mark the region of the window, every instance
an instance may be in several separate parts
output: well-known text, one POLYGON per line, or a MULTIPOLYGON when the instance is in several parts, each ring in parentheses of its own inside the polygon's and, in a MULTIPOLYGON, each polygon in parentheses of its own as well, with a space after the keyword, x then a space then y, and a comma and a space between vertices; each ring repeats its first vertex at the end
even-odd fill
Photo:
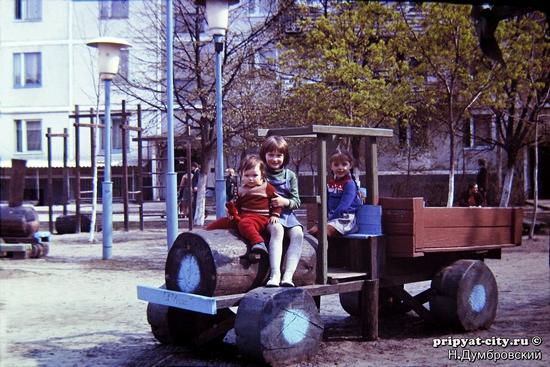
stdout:
POLYGON ((397 128, 398 132, 397 135, 400 149, 401 148, 413 147, 417 148, 421 147, 425 147, 427 142, 427 135, 426 124, 422 123, 414 122, 407 122, 400 119, 397 124, 397 128))
POLYGON ((124 50, 120 50, 120 59, 118 72, 117 77, 123 77, 124 79, 128 79, 129 63, 129 50, 127 49, 122 49, 124 50))
POLYGON ((42 0, 15 0, 15 20, 34 21, 41 20, 42 6, 42 0))
POLYGON ((41 87, 41 53, 13 53, 13 65, 14 87, 41 87))
POLYGON ((248 0, 248 14, 251 16, 264 16, 270 13, 272 9, 271 8, 273 2, 269 0, 248 0))
POLYGON ((275 64, 277 57, 276 49, 268 45, 264 48, 255 52, 254 57, 254 66, 258 69, 275 70, 275 64))
POLYGON ((38 152, 42 150, 42 137, 41 120, 15 120, 16 130, 16 150, 21 153, 28 152, 38 152))
POLYGON ((463 128, 463 141, 464 147, 468 148, 472 148, 485 147, 489 146, 493 136, 492 131, 492 116, 487 114, 483 115, 473 115, 470 119, 465 121, 463 128))
POLYGON ((106 0, 99 2, 100 8, 100 19, 124 19, 128 18, 129 14, 129 5, 128 0, 106 0))
POLYGON ((402 120, 399 120, 397 124, 398 132, 398 139, 400 148, 408 147, 410 145, 412 129, 410 124, 402 120))
MULTIPOLYGON (((121 126, 123 125, 125 120, 121 117, 117 116, 112 116, 111 121, 111 147, 112 151, 117 152, 121 152, 123 147, 122 140, 122 131, 121 126)), ((103 153, 104 151, 104 141, 105 143, 104 132, 101 135, 101 146, 100 148, 103 153)), ((129 143, 129 135, 127 132, 126 137, 126 146, 128 150, 129 143)), ((101 123, 104 124, 103 117, 101 123)), ((102 130, 105 131, 105 129, 102 130)))

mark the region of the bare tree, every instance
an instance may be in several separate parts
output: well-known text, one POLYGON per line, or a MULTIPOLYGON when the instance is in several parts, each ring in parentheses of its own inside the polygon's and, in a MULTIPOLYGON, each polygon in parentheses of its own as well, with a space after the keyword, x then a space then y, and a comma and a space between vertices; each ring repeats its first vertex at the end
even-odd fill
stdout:
MULTIPOLYGON (((199 153, 202 177, 206 177, 214 157, 216 143, 215 124, 215 103, 214 56, 213 43, 206 33, 207 29, 202 8, 187 0, 175 0, 174 5, 175 23, 174 46, 174 85, 176 134, 182 134, 187 124, 200 142, 199 153)), ((275 44, 280 34, 280 19, 294 1, 280 1, 278 2, 262 2, 263 8, 259 9, 262 17, 248 17, 248 2, 243 3, 230 11, 230 29, 224 40, 223 59, 223 83, 224 115, 229 116, 238 116, 240 111, 231 111, 247 106, 248 100, 234 100, 243 94, 236 92, 243 87, 243 77, 250 72, 250 68, 260 53, 275 44)), ((164 70, 165 40, 165 27, 163 15, 158 10, 156 3, 152 2, 145 5, 146 11, 142 18, 147 25, 142 24, 134 30, 144 51, 139 54, 133 53, 131 60, 142 72, 138 78, 129 78, 119 85, 122 90, 153 110, 166 111, 165 87, 166 83, 164 70)), ((225 131, 230 139, 232 134, 237 135, 252 122, 247 115, 243 120, 235 120, 242 125, 238 128, 231 119, 224 119, 225 131)), ((199 190, 204 192, 206 180, 201 180, 199 190)), ((201 212, 196 223, 201 225, 204 218, 201 212)))

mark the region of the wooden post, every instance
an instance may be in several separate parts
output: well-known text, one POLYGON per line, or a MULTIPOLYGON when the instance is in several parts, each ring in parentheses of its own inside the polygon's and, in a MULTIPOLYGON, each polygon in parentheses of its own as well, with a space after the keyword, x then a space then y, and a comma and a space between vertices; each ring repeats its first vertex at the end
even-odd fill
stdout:
POLYGON ((128 122, 125 105, 125 100, 122 100, 122 106, 123 124, 120 125, 122 137, 122 158, 123 168, 122 166, 123 174, 123 201, 124 223, 124 230, 129 232, 129 216, 128 193, 128 181, 127 142, 126 143, 127 132, 126 125, 128 122))
POLYGON ((80 233, 80 216, 81 194, 80 167, 80 151, 79 116, 79 106, 75 104, 75 124, 74 122, 75 130, 75 215, 76 213, 75 221, 75 225, 76 233, 80 233))
MULTIPOLYGON (((378 340, 378 335, 379 271, 378 241, 374 236, 367 239, 369 251, 368 265, 369 269, 369 278, 366 282, 362 291, 361 304, 362 311, 361 313, 363 338, 367 340, 378 340)), ((378 176, 377 153, 377 147, 376 136, 367 136, 366 153, 366 166, 367 203, 371 205, 378 205, 379 201, 378 176)))
POLYGON ((378 339, 378 303, 379 279, 373 279, 371 280, 365 280, 360 299, 361 301, 361 317, 362 335, 365 340, 373 341, 378 339))
MULTIPOLYGON (((98 175, 97 170, 97 164, 96 160, 97 148, 96 143, 97 125, 93 123, 95 119, 94 117, 90 117, 90 133, 91 145, 90 143, 91 151, 91 165, 92 181, 93 179, 93 172, 96 172, 96 176, 98 175)), ((92 182, 92 185, 95 185, 96 195, 96 201, 97 199, 97 192, 98 188, 97 183, 97 176, 96 178, 96 183, 92 182)), ((94 109, 90 107, 90 116, 94 116, 94 109)), ((77 226, 80 226, 80 215, 78 218, 77 226)), ((90 231, 95 230, 95 229, 90 228, 90 231)), ((95 189, 92 187, 92 191, 95 189)), ((97 226, 97 220, 96 222, 96 228, 97 226)))
POLYGON ((63 132, 63 215, 67 216, 67 206, 69 198, 68 170, 68 129, 64 127, 63 132))
POLYGON ((12 159, 12 175, 10 179, 9 188, 9 194, 8 203, 9 207, 18 207, 23 204, 24 194, 26 164, 25 160, 16 159, 12 159))
POLYGON ((323 134, 319 134, 318 137, 318 177, 317 177, 320 200, 318 214, 318 237, 317 274, 317 284, 327 284, 327 252, 328 248, 327 231, 327 215, 321 208, 327 208, 327 194, 326 190, 327 178, 327 171, 325 163, 327 158, 326 145, 327 147, 327 135, 323 134))
POLYGON ((376 137, 372 136, 367 137, 366 152, 366 175, 367 197, 367 204, 374 205, 378 205, 379 199, 378 175, 377 154, 377 146, 376 137))
POLYGON ((189 197, 188 200, 188 229, 191 231, 193 228, 193 219, 191 214, 192 210, 191 210, 193 203, 192 204, 193 198, 193 189, 191 176, 192 152, 192 143, 191 139, 190 126, 187 126, 187 133, 186 148, 187 168, 187 180, 189 197))
POLYGON ((49 229, 50 233, 53 233, 53 195, 52 191, 53 187, 52 166, 52 159, 51 136, 51 128, 48 127, 46 137, 47 135, 47 145, 48 167, 48 190, 47 195, 48 201, 49 225, 49 229))
POLYGON ((142 152, 142 131, 141 108, 141 104, 137 104, 137 121, 138 131, 137 135, 138 143, 138 179, 137 190, 139 191, 138 195, 139 211, 139 226, 141 231, 145 230, 144 229, 143 214, 143 176, 142 159, 143 161, 142 152))

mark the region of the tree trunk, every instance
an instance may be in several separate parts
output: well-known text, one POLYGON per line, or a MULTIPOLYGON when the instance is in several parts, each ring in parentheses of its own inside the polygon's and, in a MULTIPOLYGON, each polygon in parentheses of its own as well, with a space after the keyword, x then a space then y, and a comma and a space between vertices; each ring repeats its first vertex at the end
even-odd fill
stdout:
POLYGON ((199 226, 203 226, 205 221, 205 202, 206 184, 207 178, 206 174, 201 174, 198 181, 196 200, 196 208, 194 218, 194 224, 199 226))
POLYGON ((529 232, 529 237, 530 239, 534 238, 534 232, 536 223, 538 203, 538 143, 538 119, 536 119, 535 122, 534 159, 533 178, 533 201, 534 207, 533 212, 532 221, 529 232))
POLYGON ((450 137, 450 164, 449 171, 448 192, 448 196, 447 207, 451 207, 453 206, 454 198, 454 189, 455 161, 455 157, 454 138, 454 134, 455 133, 451 132, 450 137))
POLYGON ((507 167, 506 170, 503 184, 500 202, 499 206, 502 207, 508 207, 512 189, 512 185, 514 177, 514 168, 512 165, 511 167, 507 167))
POLYGON ((502 170, 503 165, 502 152, 503 151, 501 147, 497 145, 497 183, 496 187, 495 198, 502 195, 503 179, 503 168, 502 170))
POLYGON ((448 96, 449 120, 449 150, 450 155, 449 160, 449 173, 448 192, 447 207, 452 207, 454 200, 454 183, 455 161, 455 135, 454 122, 455 124, 453 109, 453 98, 452 93, 448 96))

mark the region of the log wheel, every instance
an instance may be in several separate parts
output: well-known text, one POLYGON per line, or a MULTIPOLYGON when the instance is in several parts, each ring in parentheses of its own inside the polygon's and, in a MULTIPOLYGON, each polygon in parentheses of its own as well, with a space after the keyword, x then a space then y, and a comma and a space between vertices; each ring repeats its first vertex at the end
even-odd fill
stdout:
POLYGON ((235 332, 237 336, 237 344, 240 352, 249 357, 271 364, 291 363, 303 360, 314 356, 318 351, 324 328, 323 324, 313 298, 304 290, 300 288, 259 288, 247 293, 241 302, 239 306, 235 323, 235 332))
MULTIPOLYGON (((403 301, 393 295, 385 288, 380 288, 379 299, 379 313, 380 317, 397 315, 407 313, 411 308, 406 306, 403 301)), ((350 292, 348 293, 340 293, 339 296, 341 306, 350 316, 361 317, 361 292, 350 292)), ((404 285, 396 286, 397 287, 403 289, 404 285)))
POLYGON ((221 342, 229 330, 233 327, 235 319, 235 313, 228 309, 219 309, 216 315, 208 315, 153 303, 149 303, 147 307, 147 319, 151 327, 152 332, 156 339, 163 344, 201 346, 215 344, 221 342))
POLYGON ((495 319, 498 300, 498 291, 496 281, 491 271, 481 260, 459 260, 437 272, 431 284, 434 292, 430 299, 430 309, 437 320, 447 324, 457 325, 467 331, 489 328, 495 319))

